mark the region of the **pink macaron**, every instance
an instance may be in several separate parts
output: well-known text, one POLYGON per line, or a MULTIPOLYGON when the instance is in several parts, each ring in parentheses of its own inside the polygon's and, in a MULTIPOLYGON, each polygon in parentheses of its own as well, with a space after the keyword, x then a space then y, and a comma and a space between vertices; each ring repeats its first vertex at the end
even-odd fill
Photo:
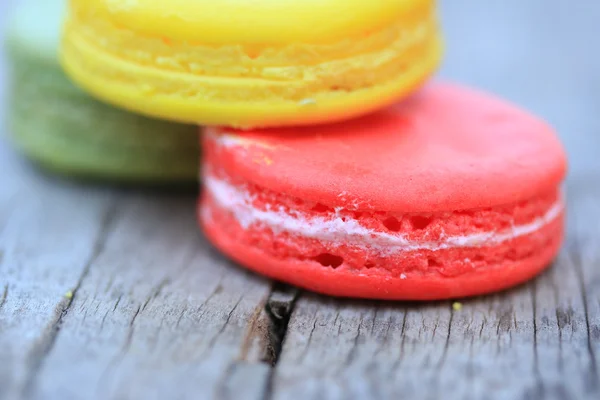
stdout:
POLYGON ((490 95, 456 85, 438 83, 430 85, 409 100, 357 120, 320 126, 242 131, 226 128, 210 128, 204 138, 205 159, 203 169, 204 192, 199 207, 199 218, 208 237, 219 249, 242 265, 264 275, 314 291, 337 296, 383 299, 443 299, 488 293, 526 281, 548 266, 559 250, 563 239, 564 205, 561 187, 566 171, 565 152, 549 125, 515 106, 490 95))

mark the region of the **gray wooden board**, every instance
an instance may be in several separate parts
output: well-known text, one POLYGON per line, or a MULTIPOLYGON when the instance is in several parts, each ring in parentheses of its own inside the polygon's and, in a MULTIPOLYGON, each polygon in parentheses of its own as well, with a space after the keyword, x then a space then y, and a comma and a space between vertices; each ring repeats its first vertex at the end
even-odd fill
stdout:
MULTIPOLYGON (((447 59, 441 75, 491 90, 542 115, 556 127, 571 156, 571 173, 567 187, 569 210, 567 243, 552 269, 534 281, 504 293, 464 301, 461 311, 453 310, 449 301, 421 304, 339 300, 273 286, 271 282, 238 269, 211 249, 196 227, 193 195, 127 190, 54 179, 39 173, 10 150, 8 144, 0 144, 0 167, 3 175, 0 187, 0 399, 204 399, 388 398, 433 399, 600 399, 600 239, 600 161, 595 155, 600 146, 598 106, 600 99, 600 57, 589 51, 590 42, 599 35, 600 3, 557 0, 442 0, 442 19, 447 36, 447 59)), ((7 4, 0 0, 0 25, 7 4)))
POLYGON ((145 398, 209 398, 227 391, 231 380, 244 383, 246 398, 261 398, 270 372, 267 354, 268 325, 264 308, 270 289, 269 283, 232 266, 210 249, 198 231, 195 219, 193 196, 178 196, 115 191, 59 181, 41 176, 3 150, 2 157, 15 167, 1 191, 2 215, 0 281, 0 398, 145 398))

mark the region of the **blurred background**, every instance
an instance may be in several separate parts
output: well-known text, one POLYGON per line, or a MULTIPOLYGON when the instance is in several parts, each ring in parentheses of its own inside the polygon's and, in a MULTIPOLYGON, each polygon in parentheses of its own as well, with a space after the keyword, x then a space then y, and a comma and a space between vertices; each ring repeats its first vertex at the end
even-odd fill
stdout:
POLYGON ((570 165, 570 174, 583 173, 599 166, 600 161, 597 153, 600 148, 600 120, 598 116, 600 101, 600 58, 594 45, 590 46, 600 35, 600 1, 573 2, 566 0, 441 0, 442 20, 447 40, 446 58, 440 76, 464 82, 489 90, 530 110, 544 118, 556 128, 569 153, 570 165))
MULTIPOLYGON (((582 173, 600 165, 600 157, 595 156, 600 147, 600 120, 597 116, 600 105, 600 58, 595 41, 600 35, 600 1, 575 2, 564 0, 440 0, 442 22, 446 38, 446 49, 445 62, 437 77, 458 81, 491 91, 528 109, 544 118, 556 128, 570 156, 570 174, 582 173)), ((0 26, 4 26, 3 21, 10 6, 21 0, 0 0, 0 26)), ((6 85, 5 69, 0 65, 1 80, 0 89, 3 99, 6 85)), ((3 106, 0 115, 5 112, 3 106)))

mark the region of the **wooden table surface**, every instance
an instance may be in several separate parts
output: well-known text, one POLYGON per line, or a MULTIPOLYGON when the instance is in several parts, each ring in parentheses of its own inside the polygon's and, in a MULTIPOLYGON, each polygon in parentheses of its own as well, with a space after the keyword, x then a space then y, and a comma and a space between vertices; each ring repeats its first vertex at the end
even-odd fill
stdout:
POLYGON ((0 399, 402 399, 600 399, 600 156, 600 57, 596 50, 600 29, 600 1, 572 2, 561 0, 443 0, 442 15, 447 38, 447 59, 441 75, 491 90, 545 117, 556 127, 569 152, 571 164, 567 185, 568 233, 564 249, 551 269, 534 281, 505 293, 462 301, 462 310, 454 311, 449 301, 430 303, 356 301, 333 299, 287 288, 240 269, 214 251, 196 227, 193 195, 160 193, 77 183, 44 176, 14 154, 6 142, 0 148, 0 399))

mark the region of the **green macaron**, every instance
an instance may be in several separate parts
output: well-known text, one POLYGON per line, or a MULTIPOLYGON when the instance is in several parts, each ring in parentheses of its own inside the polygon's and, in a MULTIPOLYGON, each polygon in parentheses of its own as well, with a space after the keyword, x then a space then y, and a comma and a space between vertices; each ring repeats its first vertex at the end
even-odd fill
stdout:
POLYGON ((107 180, 149 183, 183 183, 197 180, 199 146, 198 127, 151 119, 118 109, 94 99, 73 84, 62 71, 58 59, 58 52, 62 19, 65 8, 65 0, 37 0, 20 3, 9 16, 5 39, 5 47, 9 72, 8 105, 8 129, 13 143, 29 157, 44 167, 63 174, 107 180))

